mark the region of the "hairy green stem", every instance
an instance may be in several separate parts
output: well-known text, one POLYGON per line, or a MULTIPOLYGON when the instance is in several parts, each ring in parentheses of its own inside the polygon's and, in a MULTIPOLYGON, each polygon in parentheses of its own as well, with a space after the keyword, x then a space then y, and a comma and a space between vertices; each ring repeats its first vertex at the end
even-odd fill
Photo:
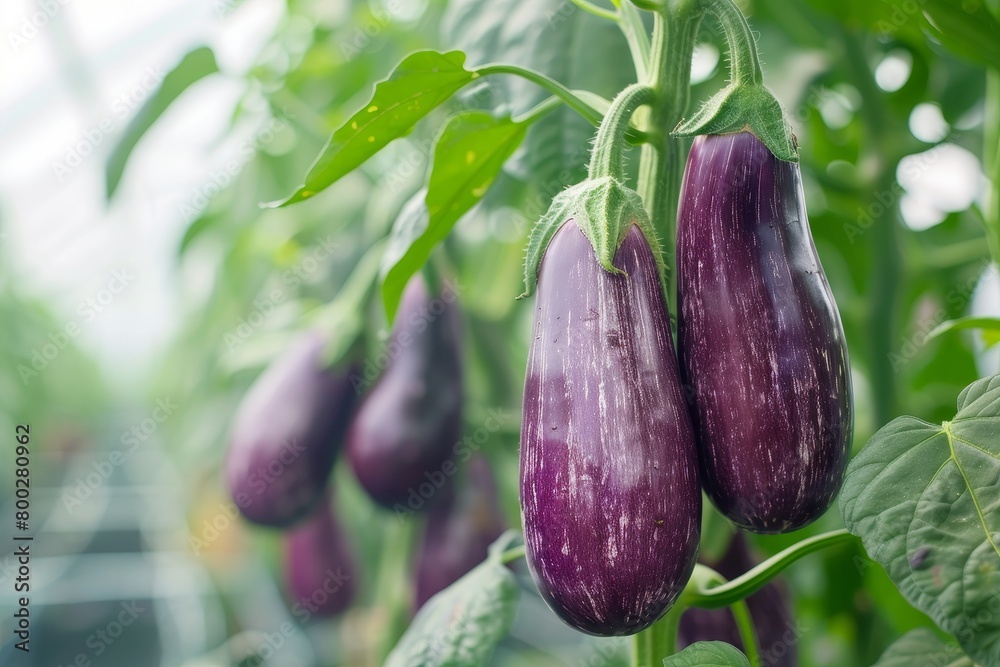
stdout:
POLYGON ((653 89, 643 84, 632 84, 621 91, 614 100, 599 128, 594 149, 588 170, 589 178, 594 179, 610 176, 623 182, 623 149, 624 135, 633 114, 637 108, 653 100, 653 89))
POLYGON ((408 625, 412 600, 412 587, 410 583, 410 558, 417 523, 413 518, 400 521, 392 521, 388 527, 377 573, 376 599, 387 606, 387 626, 382 633, 381 656, 384 661, 402 635, 408 625))
POLYGON ((769 558, 739 577, 720 585, 713 585, 720 580, 722 576, 705 566, 698 565, 682 597, 685 604, 689 606, 711 609, 726 607, 746 598, 762 588, 787 567, 808 554, 836 545, 853 541, 857 539, 846 530, 842 529, 805 539, 769 558))
POLYGON ((700 2, 693 0, 671 0, 662 11, 654 14, 654 27, 648 83, 654 88, 655 97, 649 117, 650 126, 665 133, 663 140, 657 144, 642 145, 638 190, 649 213, 658 238, 666 269, 667 300, 670 313, 676 313, 674 257, 677 209, 684 166, 686 141, 668 136, 669 132, 683 119, 690 101, 690 73, 695 43, 703 12, 700 2))
POLYGON ((526 553, 524 544, 516 547, 511 548, 503 553, 501 560, 502 564, 507 564, 524 557, 526 553))
POLYGON ((632 667, 658 667, 662 662, 664 657, 674 654, 676 650, 678 628, 684 609, 682 604, 675 604, 662 618, 645 630, 633 636, 632 667))
POLYGON ((755 40, 747 20, 737 5, 731 0, 706 0, 706 9, 718 18, 722 26, 730 53, 730 65, 731 81, 739 85, 762 84, 762 75, 755 40))

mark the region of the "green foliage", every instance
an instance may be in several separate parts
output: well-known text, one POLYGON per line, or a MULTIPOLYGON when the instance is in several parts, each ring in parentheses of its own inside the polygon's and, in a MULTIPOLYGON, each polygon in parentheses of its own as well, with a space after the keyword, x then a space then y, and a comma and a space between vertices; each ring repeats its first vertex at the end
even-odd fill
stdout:
POLYGON ((416 123, 466 85, 479 76, 464 67, 465 55, 458 51, 443 53, 432 51, 420 51, 410 55, 398 64, 388 78, 377 84, 370 100, 335 132, 306 175, 304 182, 289 197, 271 206, 284 206, 305 200, 317 194, 363 163, 395 139, 409 134, 416 123))
POLYGON ((973 661, 962 654, 961 650, 953 644, 945 642, 930 630, 921 628, 908 633, 888 647, 879 660, 873 667, 911 667, 915 664, 940 665, 950 667, 975 667, 973 661))
POLYGON ((682 651, 665 659, 662 667, 750 667, 750 662, 740 650, 731 645, 724 642, 712 641, 714 642, 698 642, 686 648, 682 651))
POLYGON ((427 262, 435 245, 444 239, 461 217, 480 201, 502 169, 505 162, 521 143, 530 122, 516 122, 508 118, 496 118, 486 112, 470 111, 451 117, 435 143, 432 164, 425 197, 426 221, 419 215, 401 216, 394 227, 391 257, 383 266, 384 275, 382 293, 386 311, 391 322, 408 279, 427 262), (415 226, 417 219, 422 221, 419 227, 415 226))
POLYGON ((995 482, 1000 475, 1000 449, 995 436, 1000 428, 1000 375, 973 382, 959 397, 957 415, 938 427, 910 417, 899 417, 879 431, 850 464, 841 497, 841 511, 848 529, 861 537, 870 556, 882 564, 907 599, 934 619, 942 629, 954 633, 970 656, 987 665, 1000 661, 1000 600, 1000 550, 996 542, 1000 529, 1000 489, 995 482))
POLYGON ((487 664, 496 645, 507 633, 514 619, 519 590, 516 580, 510 570, 500 562, 499 555, 495 553, 486 561, 471 571, 454 584, 429 600, 419 612, 396 647, 386 660, 385 667, 407 667, 414 664, 423 667, 468 667, 487 664))

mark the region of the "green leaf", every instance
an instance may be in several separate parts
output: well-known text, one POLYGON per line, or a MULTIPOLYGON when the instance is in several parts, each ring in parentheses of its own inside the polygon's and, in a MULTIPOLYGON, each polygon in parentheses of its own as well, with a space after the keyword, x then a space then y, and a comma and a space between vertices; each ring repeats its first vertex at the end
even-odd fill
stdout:
POLYGON ((930 616, 944 630, 955 635, 970 657, 984 664, 997 664, 1000 660, 1000 452, 1000 375, 973 382, 960 394, 956 418, 936 426, 908 416, 897 418, 877 432, 849 465, 840 501, 840 511, 849 530, 862 539, 869 556, 883 565, 905 598, 930 616))
POLYGON ((972 329, 979 329, 983 331, 983 337, 984 341, 988 347, 1000 341, 1000 318, 971 316, 943 322, 932 330, 927 337, 930 339, 941 335, 949 331, 955 330, 972 329))
POLYGON ((519 590, 514 574, 500 562, 500 552, 493 552, 489 559, 475 568, 451 586, 433 597, 420 609, 411 625, 385 661, 386 667, 469 667, 487 664, 497 643, 506 635, 513 621, 519 595, 519 590))
POLYGON ((193 84, 206 76, 219 71, 212 51, 207 47, 200 47, 190 52, 169 72, 165 76, 157 91, 146 101, 126 127, 122 136, 111 152, 105 169, 106 187, 106 196, 110 200, 119 185, 127 160, 137 144, 149 129, 174 101, 193 84))
POLYGON ((469 111, 452 117, 437 138, 424 203, 423 215, 409 204, 394 227, 391 242, 383 264, 384 281, 382 288, 383 302, 391 322, 404 289, 410 277, 426 263, 434 247, 445 238, 460 218, 481 200, 503 167, 504 163, 521 143, 531 122, 516 122, 508 118, 496 118, 484 111, 469 111))
POLYGON ((713 641, 709 642, 698 642, 689 646, 680 652, 663 660, 662 667, 750 667, 750 662, 740 650, 725 642, 713 641))
POLYGON ((908 633, 888 647, 873 667, 914 667, 914 665, 938 665, 950 667, 975 667, 973 661, 962 653, 960 649, 953 644, 945 642, 928 628, 919 628, 908 633))
POLYGON ((362 164, 392 141, 410 133, 416 123, 479 75, 464 67, 465 54, 460 51, 442 52, 426 50, 410 54, 399 63, 388 78, 378 83, 370 100, 338 129, 333 134, 309 170, 302 185, 286 199, 266 204, 270 207, 279 207, 305 200, 323 190, 362 164))

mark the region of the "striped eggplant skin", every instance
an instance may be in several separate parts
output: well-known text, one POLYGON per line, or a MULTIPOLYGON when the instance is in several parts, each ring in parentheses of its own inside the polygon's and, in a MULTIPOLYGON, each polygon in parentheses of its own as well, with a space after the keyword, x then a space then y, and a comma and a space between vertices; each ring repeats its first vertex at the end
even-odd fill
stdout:
POLYGON ((270 527, 286 528, 305 518, 319 503, 338 452, 341 448, 355 401, 355 393, 350 380, 351 368, 336 370, 325 367, 323 358, 326 336, 311 330, 299 338, 257 379, 244 398, 236 414, 224 467, 230 495, 245 518, 254 523, 270 527))
MULTIPOLYGON (((755 627, 760 651, 760 664, 764 667, 798 667, 797 644, 801 637, 801 632, 793 620, 788 592, 783 580, 779 576, 745 600, 755 627)), ((723 641, 744 650, 737 625, 730 609, 711 609, 689 608, 681 616, 678 634, 678 648, 682 649, 699 641, 723 641)), ((732 580, 753 568, 759 562, 752 553, 744 535, 739 533, 734 535, 728 548, 719 560, 705 563, 727 579, 732 580)))
POLYGON ((387 508, 423 509, 433 502, 413 508, 411 498, 421 498, 418 490, 427 483, 436 488, 446 476, 442 469, 460 438, 462 425, 463 383, 460 316, 456 295, 453 290, 432 299, 422 278, 418 274, 405 288, 387 351, 390 359, 385 371, 362 402, 350 426, 346 454, 358 481, 375 502, 387 508))
POLYGON ((286 592, 296 616, 308 618, 307 613, 326 617, 338 615, 349 608, 355 597, 358 586, 358 565, 348 537, 337 518, 328 496, 309 518, 284 535, 284 575, 286 592))
POLYGON ((810 234, 798 164, 777 160, 753 134, 743 133, 697 137, 690 152, 683 182, 678 216, 677 251, 679 358, 693 412, 704 489, 719 510, 741 528, 758 533, 785 533, 808 525, 828 508, 841 487, 852 436, 853 404, 848 353, 838 311, 810 234))
POLYGON ((495 478, 488 462, 483 456, 476 456, 469 461, 463 479, 456 480, 458 488, 428 510, 426 524, 417 552, 415 580, 415 608, 419 609, 429 599, 452 584, 486 559, 489 547, 508 527, 500 510, 495 478))
POLYGON ((560 228, 546 250, 539 271, 535 316, 524 391, 520 460, 520 494, 527 563, 543 599, 567 624, 583 632, 603 636, 631 635, 649 626, 670 608, 691 575, 697 555, 700 532, 701 504, 694 439, 673 350, 670 323, 653 252, 639 228, 632 225, 613 260, 624 275, 602 270, 588 239, 572 219, 560 228))

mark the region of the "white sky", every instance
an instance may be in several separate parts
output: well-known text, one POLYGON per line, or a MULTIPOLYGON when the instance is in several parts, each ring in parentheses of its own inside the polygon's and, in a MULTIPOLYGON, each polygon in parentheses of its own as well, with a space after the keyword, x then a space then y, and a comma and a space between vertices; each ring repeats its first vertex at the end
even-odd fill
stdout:
POLYGON ((12 265, 20 289, 53 303, 62 322, 77 321, 82 331, 79 342, 99 355, 108 370, 131 383, 139 381, 151 362, 151 352, 168 339, 177 321, 173 269, 176 244, 186 225, 178 209, 204 181, 210 167, 224 162, 240 141, 218 144, 241 89, 240 78, 217 75, 196 85, 138 145, 110 209, 103 198, 105 157, 153 85, 191 49, 208 42, 224 72, 237 75, 250 64, 284 10, 281 0, 252 0, 222 20, 209 0, 148 0, 140 3, 113 0, 50 0, 48 12, 31 0, 6 0, 0 4, 0 229, 6 236, 0 243, 0 260, 12 265), (133 278, 92 320, 79 310, 81 302, 101 296, 118 269, 133 278), (74 145, 80 153, 93 149, 69 174, 56 175, 54 163, 68 163, 74 145))

